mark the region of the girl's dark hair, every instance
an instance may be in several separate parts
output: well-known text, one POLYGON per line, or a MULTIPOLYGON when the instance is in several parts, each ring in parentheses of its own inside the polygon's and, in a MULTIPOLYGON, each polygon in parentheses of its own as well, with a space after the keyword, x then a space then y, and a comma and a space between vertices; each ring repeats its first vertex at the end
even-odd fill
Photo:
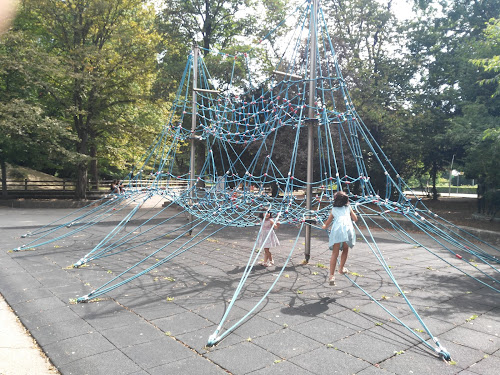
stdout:
POLYGON ((265 213, 269 213, 270 214, 270 218, 274 217, 273 216, 272 212, 270 211, 263 211, 259 213, 259 217, 260 219, 264 219, 264 215, 265 213))
POLYGON ((342 191, 339 191, 334 194, 334 198, 333 205, 334 207, 338 207, 347 206, 349 201, 348 196, 347 194, 342 191))

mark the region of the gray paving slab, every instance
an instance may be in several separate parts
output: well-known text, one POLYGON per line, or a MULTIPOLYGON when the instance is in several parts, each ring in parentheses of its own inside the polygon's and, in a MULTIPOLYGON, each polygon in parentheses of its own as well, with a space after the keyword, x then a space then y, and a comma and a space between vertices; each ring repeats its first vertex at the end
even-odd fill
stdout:
POLYGON ((449 341, 468 347, 481 350, 483 353, 492 354, 497 351, 500 343, 500 337, 464 327, 460 326, 459 327, 455 327, 444 333, 440 337, 441 340, 449 341))
POLYGON ((428 317, 423 320, 424 326, 417 317, 415 314, 409 314, 400 318, 400 322, 394 319, 390 319, 390 321, 383 323, 383 327, 386 327, 391 330, 400 332, 404 335, 411 335, 414 333, 426 340, 430 337, 429 336, 426 331, 426 327, 434 337, 441 337, 442 334, 456 327, 454 324, 438 319, 430 318, 428 317))
POLYGON ((359 375, 393 375, 395 374, 387 370, 379 367, 381 366, 377 364, 368 367, 356 373, 359 375))
POLYGON ((58 298, 53 296, 41 298, 30 300, 12 305, 13 310, 17 315, 21 317, 23 316, 41 312, 52 309, 55 307, 62 307, 66 304, 58 298))
POLYGON ((192 356, 173 362, 148 369, 148 373, 151 375, 180 374, 192 374, 215 375, 227 375, 227 371, 209 360, 193 354, 192 356))
POLYGON ((378 363, 392 356, 395 352, 399 352, 407 349, 412 346, 412 343, 400 338, 399 339, 395 339, 388 334, 388 332, 381 332, 377 333, 372 331, 364 331, 338 341, 333 344, 337 349, 363 359, 372 364, 378 363))
MULTIPOLYGON (((450 354, 454 363, 453 366, 460 370, 467 369, 471 366, 478 362, 482 361, 487 354, 477 349, 472 348, 448 341, 443 341, 443 345, 450 354)), ((414 353, 415 352, 421 354, 427 354, 429 349, 420 344, 415 347, 410 349, 408 352, 414 353)), ((435 346, 433 342, 427 341, 432 345, 433 349, 435 346)))
POLYGON ((390 319, 395 317, 400 318, 412 312, 409 307, 404 301, 397 301, 393 300, 387 301, 387 300, 380 302, 383 307, 376 303, 372 301, 368 303, 357 308, 356 311, 360 314, 366 315, 375 320, 382 321, 386 321, 390 319))
POLYGON ((61 286, 57 286, 50 287, 50 290, 53 295, 66 302, 73 300, 77 297, 82 296, 88 293, 88 287, 83 284, 78 280, 68 282, 61 286))
MULTIPOLYGON (((2 289, 4 296, 8 303, 12 306, 17 304, 31 301, 37 299, 53 297, 53 293, 49 290, 42 287, 40 288, 26 288, 20 289, 17 287, 13 287, 12 284, 3 284, 2 289)), ((3 282, 6 279, 2 279, 3 282)))
POLYGON ((290 374, 312 375, 313 373, 302 367, 297 366, 297 365, 285 360, 279 360, 274 363, 261 369, 255 370, 249 374, 256 375, 266 375, 283 374, 292 375, 290 374))
POLYGON ((60 321, 39 327, 30 329, 30 332, 40 345, 42 346, 50 344, 70 338, 77 337, 93 332, 93 327, 78 317, 77 318, 69 320, 60 321))
POLYGON ((471 320, 464 326, 466 327, 475 330, 483 332, 500 337, 500 311, 497 309, 491 310, 481 315, 477 316, 477 318, 471 320))
POLYGON ((432 374, 448 375, 459 373, 462 369, 455 365, 449 365, 436 358, 434 361, 429 361, 429 355, 418 352, 406 352, 399 354, 395 354, 390 358, 380 364, 380 368, 381 368, 395 374, 413 374, 417 375, 432 374))
POLYGON ((475 304, 470 301, 462 302, 458 300, 452 302, 446 301, 438 305, 430 307, 424 310, 420 314, 425 321, 425 317, 432 317, 436 319, 440 319, 453 324, 458 325, 464 324, 466 322, 472 317, 477 315, 479 316, 491 310, 491 306, 480 304, 481 300, 479 299, 475 304))
MULTIPOLYGON (((262 317, 258 315, 252 315, 234 330, 235 333, 242 337, 247 338, 252 338, 252 339, 275 332, 282 329, 283 327, 273 322, 262 317)), ((237 322, 230 322, 229 325, 230 326, 237 322)))
MULTIPOLYGON (((286 295, 282 295, 281 298, 277 298, 275 294, 269 295, 265 298, 255 310, 255 311, 260 313, 266 311, 287 306, 287 307, 294 302, 295 296, 288 293, 286 295)), ((259 295, 260 296, 243 296, 235 301, 235 306, 243 309, 249 311, 254 308, 256 304, 260 302, 263 296, 259 295)))
POLYGON ((291 358, 290 361, 298 366, 302 367, 315 374, 327 374, 336 373, 341 374, 356 373, 370 366, 368 362, 336 349, 333 347, 328 347, 324 346, 307 353, 291 358))
POLYGON ((167 304, 165 300, 155 300, 149 297, 142 304, 135 301, 132 305, 125 305, 129 308, 136 314, 140 316, 145 320, 150 321, 156 319, 168 317, 186 312, 186 308, 176 303, 169 303, 167 304))
POLYGON ((316 318, 300 309, 293 307, 288 306, 278 305, 278 307, 269 310, 259 311, 258 315, 263 318, 273 322, 277 324, 282 327, 289 327, 291 328, 297 325, 316 318))
POLYGON ((347 309, 334 315, 329 317, 325 317, 326 320, 332 321, 343 326, 351 329, 356 331, 360 331, 372 328, 379 320, 365 314, 361 314, 356 312, 351 309, 347 309))
POLYGON ((281 361, 282 359, 276 355, 269 352, 250 342, 246 341, 238 345, 233 345, 217 351, 207 353, 205 356, 209 359, 219 364, 223 368, 231 373, 240 374, 246 374, 265 367, 270 366, 276 361, 281 361))
POLYGON ((143 369, 148 369, 190 357, 194 353, 190 349, 178 343, 175 339, 166 336, 160 339, 122 348, 122 352, 143 369))
MULTIPOLYGON (((214 303, 209 304, 203 305, 196 309, 192 311, 201 317, 206 319, 214 323, 219 323, 225 314, 227 308, 229 304, 227 303, 215 303, 217 301, 213 301, 214 303)), ((241 308, 237 306, 233 306, 230 311, 230 313, 227 317, 228 321, 238 320, 244 317, 248 312, 248 311, 241 308)))
POLYGON ((162 339, 165 335, 152 325, 143 321, 140 320, 126 325, 108 329, 101 331, 101 334, 115 346, 119 349, 139 344, 162 339))
POLYGON ((273 333, 255 338, 252 342, 269 352, 274 354, 282 358, 288 359, 322 346, 325 345, 306 336, 300 332, 288 328, 284 328, 273 333))
POLYGON ((147 375, 148 373, 144 371, 132 360, 122 352, 116 349, 101 353, 100 353, 59 366, 59 371, 64 374, 72 374, 76 375, 85 374, 107 375, 114 374, 142 374, 147 375))
POLYGON ((9 291, 14 291, 26 289, 40 289, 44 286, 39 282, 31 275, 27 272, 25 273, 18 273, 11 275, 6 276, 2 278, 5 286, 3 289, 5 291, 6 299, 9 298, 9 291))
POLYGON ((49 357, 56 367, 60 368, 62 366, 72 362, 98 354, 99 354, 116 349, 111 343, 100 334, 96 332, 89 332, 89 333, 65 339, 46 345, 41 345, 41 347, 49 357))
MULTIPOLYGON (((67 267, 91 250, 119 221, 116 217, 113 223, 97 225, 59 241, 39 247, 34 251, 0 252, 0 291, 62 374, 158 374, 162 373, 307 374, 355 373, 360 374, 488 374, 499 366, 500 348, 498 338, 500 323, 500 304, 497 293, 458 272, 423 249, 401 243, 381 233, 376 236, 391 269, 426 324, 453 356, 454 365, 445 365, 427 348, 344 277, 339 276, 337 285, 332 287, 326 282, 330 252, 326 248, 326 236, 313 236, 314 252, 309 266, 299 265, 303 257, 300 250, 295 254, 275 287, 245 322, 212 348, 205 346, 232 298, 244 270, 255 236, 254 229, 227 229, 151 272, 103 295, 96 303, 72 304, 69 300, 86 294, 105 283, 158 247, 157 242, 110 257, 94 260, 86 267, 71 269, 67 267)), ((351 277, 424 338, 429 337, 420 331, 418 319, 411 313, 384 271, 366 246, 359 243, 349 257, 348 268, 358 274, 351 277)), ((285 246, 275 253, 276 268, 254 268, 220 332, 224 332, 255 306, 275 279, 285 258, 285 246)), ((1 249, 12 249, 29 240, 16 238, 15 234, 32 230, 36 223, 47 223, 71 210, 15 210, 8 211, 9 221, 0 212, 1 249)), ((284 245, 295 238, 294 228, 281 227, 279 235, 284 245)), ((486 283, 486 278, 472 266, 469 271, 486 283)), ((154 256, 159 260, 169 253, 165 251, 154 256)), ((156 260, 136 268, 143 271, 156 260)), ((146 239, 146 235, 133 241, 136 245, 146 239)), ((451 263, 460 264, 452 256, 451 263)), ((440 250, 442 256, 450 255, 440 250)))
POLYGON ((346 337, 348 337, 358 332, 354 329, 337 323, 331 320, 320 318, 315 318, 315 319, 307 321, 302 324, 292 327, 293 330, 302 334, 324 345, 331 344, 346 337))
POLYGON ((30 330, 34 329, 48 325, 54 324, 65 321, 78 319, 80 317, 68 306, 60 306, 55 308, 47 310, 42 314, 38 313, 38 312, 20 317, 20 319, 25 326, 30 330))
MULTIPOLYGON (((215 346, 207 347, 208 339, 216 330, 218 326, 216 324, 208 327, 191 332, 174 336, 173 337, 194 350, 195 351, 203 355, 209 352, 212 352, 223 349, 227 347, 243 343, 249 339, 242 337, 235 333, 229 334, 220 341, 215 346)), ((225 330, 219 332, 219 335, 225 333, 225 330)))
POLYGON ((468 370, 475 374, 488 375, 493 375, 498 374, 498 370, 500 367, 500 358, 495 356, 485 356, 482 360, 470 366, 468 370))
POLYGON ((141 317, 127 309, 116 309, 118 310, 91 315, 90 314, 85 316, 85 319, 91 326, 100 331, 116 328, 127 327, 138 323, 142 323, 145 321, 141 317))
POLYGON ((214 322, 212 322, 190 311, 186 311, 179 314, 173 315, 167 317, 151 320, 153 324, 164 332, 167 332, 173 336, 177 336, 184 333, 191 332, 213 325, 214 322))
POLYGON ((304 316, 310 315, 316 317, 322 317, 334 315, 334 314, 344 310, 346 308, 341 305, 336 303, 336 299, 331 297, 322 297, 321 299, 313 298, 305 300, 300 304, 295 304, 295 308, 303 312, 304 316))

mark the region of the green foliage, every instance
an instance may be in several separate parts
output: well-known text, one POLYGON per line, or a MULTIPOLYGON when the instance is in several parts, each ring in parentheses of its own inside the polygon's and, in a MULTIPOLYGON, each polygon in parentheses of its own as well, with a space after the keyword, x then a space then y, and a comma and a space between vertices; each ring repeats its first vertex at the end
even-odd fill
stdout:
POLYGON ((481 133, 482 137, 475 142, 468 151, 466 160, 467 160, 465 171, 468 177, 481 179, 484 184, 489 187, 500 187, 500 176, 498 172, 498 161, 500 157, 500 127, 486 129, 481 133))
POLYGON ((164 2, 159 22, 161 23, 163 32, 171 37, 181 40, 184 45, 190 46, 194 42, 198 43, 206 52, 214 47, 225 51, 230 47, 238 44, 247 37, 257 38, 266 34, 267 25, 273 25, 283 18, 286 1, 282 0, 183 0, 169 0, 164 2))
MULTIPOLYGON (((412 119, 407 99, 413 89, 411 82, 417 68, 408 52, 403 49, 408 28, 395 17, 391 5, 383 5, 379 2, 362 0, 342 1, 335 0, 330 2, 323 2, 322 6, 327 9, 328 17, 331 21, 330 33, 335 36, 334 43, 342 70, 358 112, 376 141, 390 158, 392 163, 401 174, 408 175, 415 169, 414 154, 415 143, 408 141, 407 131, 412 119)), ((380 191, 385 190, 385 177, 374 154, 365 144, 363 153, 371 180, 380 191)))
MULTIPOLYGON (((178 0, 155 2, 158 11, 142 0, 72 0, 66 1, 24 0, 11 30, 0 38, 0 161, 57 171, 63 176, 76 173, 81 184, 86 184, 88 169, 94 177, 115 178, 128 172, 152 141, 167 116, 164 103, 171 100, 175 94, 188 55, 194 42, 203 47, 206 61, 220 80, 211 83, 221 91, 234 59, 206 51, 222 51, 238 56, 232 81, 248 89, 245 58, 239 53, 254 47, 249 56, 260 58, 259 74, 264 75, 282 57, 269 46, 279 41, 280 33, 267 35, 291 9, 285 0, 178 0), (265 37, 269 39, 255 47, 265 37)), ((495 162, 500 156, 498 117, 500 113, 500 36, 498 16, 500 0, 474 1, 414 0, 414 7, 419 10, 418 17, 403 23, 395 17, 390 2, 382 4, 377 0, 321 1, 346 82, 359 114, 396 169, 405 177, 414 176, 416 180, 430 177, 437 186, 441 172, 448 170, 453 155, 468 177, 477 179, 493 191, 500 183, 495 162)), ((365 144, 363 153, 372 182, 381 186, 385 184, 384 176, 374 170, 378 161, 365 144)), ((187 172, 187 144, 180 144, 177 159, 178 173, 187 172)), ((283 132, 283 142, 277 145, 277 153, 287 161, 287 133, 283 132)), ((298 176, 304 156, 298 154, 298 176)), ((347 168, 355 164, 346 159, 347 168)))
POLYGON ((42 109, 21 99, 13 99, 9 101, 0 102, 0 162, 13 164, 34 166, 39 169, 50 168, 61 168, 65 163, 72 164, 78 159, 78 155, 66 149, 63 145, 75 139, 64 122, 47 116, 42 109))
POLYGON ((414 144, 418 145, 416 157, 421 163, 419 174, 429 173, 433 181, 434 191, 438 175, 441 171, 448 169, 453 156, 458 164, 463 164, 468 160, 464 157, 471 152, 478 135, 498 118, 498 104, 492 100, 492 87, 485 85, 481 87, 475 83, 482 78, 480 72, 471 65, 470 58, 479 53, 478 45, 482 45, 482 32, 488 19, 496 13, 500 4, 499 0, 493 0, 481 3, 460 0, 453 2, 426 1, 420 4, 424 10, 420 13, 420 17, 411 25, 412 29, 409 47, 415 57, 415 63, 420 66, 413 104, 414 119, 410 136, 414 144), (434 11, 438 2, 441 7, 441 12, 434 11))
MULTIPOLYGON (((495 96, 500 94, 500 55, 496 54, 489 58, 475 59, 471 60, 475 65, 483 68, 487 72, 492 72, 497 73, 491 78, 484 79, 479 82, 482 84, 497 83, 497 88, 495 92, 495 96)), ((489 22, 487 27, 484 31, 486 39, 485 45, 490 48, 494 50, 498 53, 500 49, 500 19, 491 19, 489 22)))
MULTIPOLYGON (((208 54, 209 50, 214 52, 221 51, 232 55, 250 50, 249 44, 254 45, 284 18, 286 9, 286 0, 172 0, 165 0, 157 18, 158 29, 162 36, 162 41, 160 45, 160 71, 154 90, 157 97, 167 97, 176 91, 179 79, 184 68, 186 57, 190 52, 194 43, 201 46, 207 62, 211 67, 212 74, 223 82, 229 81, 225 75, 231 74, 232 59, 216 53, 208 54)), ((244 80, 246 76, 245 65, 241 57, 237 62, 233 82, 245 84, 244 80)), ((269 64, 267 55, 269 51, 265 48, 256 48, 253 53, 264 59, 264 66, 269 64)), ((278 32, 269 37, 272 44, 281 34, 278 32)), ((225 87, 216 87, 221 90, 225 87)))
POLYGON ((156 73, 156 49, 160 39, 155 30, 155 14, 152 6, 146 6, 142 0, 126 0, 115 2, 100 0, 73 0, 64 2, 45 0, 25 0, 22 4, 13 29, 2 42, 0 52, 1 61, 11 60, 0 72, 4 96, 15 96, 44 110, 44 115, 72 130, 77 137, 72 143, 65 143, 64 148, 75 150, 86 157, 77 159, 78 186, 77 191, 80 198, 85 192, 89 161, 93 179, 99 178, 98 163, 102 163, 105 169, 105 175, 122 174, 125 167, 134 162, 135 155, 143 152, 159 129, 164 114, 159 110, 161 103, 150 102, 150 94, 156 73))

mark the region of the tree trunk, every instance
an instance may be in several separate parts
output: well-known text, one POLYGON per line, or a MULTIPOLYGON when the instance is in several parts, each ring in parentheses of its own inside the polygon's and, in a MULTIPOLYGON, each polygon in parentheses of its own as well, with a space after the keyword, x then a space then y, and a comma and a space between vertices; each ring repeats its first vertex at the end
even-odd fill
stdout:
POLYGON ((7 176, 6 163, 3 159, 0 163, 1 165, 1 170, 2 190, 2 197, 3 199, 7 199, 7 176))
MULTIPOLYGON (((86 199, 87 186, 88 180, 88 165, 86 160, 83 160, 78 163, 77 168, 77 175, 75 183, 75 199, 80 200, 86 199)), ((81 116, 75 116, 75 126, 78 132, 80 138, 80 142, 78 146, 78 152, 83 155, 88 155, 87 147, 88 141, 88 133, 84 129, 82 125, 83 122, 81 116)))
POLYGON ((482 177, 479 177, 478 181, 477 194, 477 205, 478 213, 483 214, 487 213, 486 212, 485 207, 485 202, 484 195, 487 190, 486 186, 482 177))
POLYGON ((431 171, 432 187, 432 198, 433 200, 437 200, 438 198, 438 194, 436 186, 437 172, 437 166, 436 162, 433 162, 431 171))
POLYGON ((87 186, 87 179, 88 181, 87 172, 87 167, 85 163, 77 165, 77 178, 76 182, 75 199, 80 200, 85 200, 86 198, 87 186))
POLYGON ((90 173, 92 181, 92 189, 97 190, 99 189, 98 173, 97 152, 95 145, 90 146, 90 155, 92 159, 91 158, 90 167, 90 173))

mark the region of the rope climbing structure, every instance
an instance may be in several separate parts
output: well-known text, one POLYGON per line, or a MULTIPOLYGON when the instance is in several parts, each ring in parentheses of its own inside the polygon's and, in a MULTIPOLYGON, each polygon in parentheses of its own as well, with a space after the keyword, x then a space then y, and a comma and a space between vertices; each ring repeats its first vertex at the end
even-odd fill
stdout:
POLYGON ((77 300, 85 302, 103 295, 153 270, 189 250, 227 227, 260 227, 259 213, 271 211, 280 222, 297 228, 297 235, 287 254, 287 258, 273 283, 248 314, 224 330, 228 316, 261 252, 254 244, 239 284, 216 330, 208 339, 208 346, 215 345, 248 318, 275 286, 298 246, 300 236, 306 235, 305 264, 310 260, 310 230, 318 230, 329 214, 334 193, 341 189, 348 193, 351 206, 360 218, 356 229, 360 238, 369 248, 422 326, 427 338, 410 328, 347 274, 347 278, 430 349, 445 360, 450 360, 450 355, 422 320, 394 276, 373 233, 374 228, 388 233, 397 241, 415 245, 487 287, 499 293, 497 249, 437 216, 416 197, 403 193, 410 190, 357 113, 349 94, 319 0, 306 0, 288 17, 297 23, 286 43, 282 43, 279 60, 272 69, 264 70, 258 63, 259 51, 285 22, 272 31, 252 50, 231 55, 216 51, 194 49, 188 59, 166 125, 135 168, 130 171, 124 194, 112 193, 103 199, 24 236, 32 240, 15 250, 32 249, 88 231, 102 223, 115 222, 112 228, 93 248, 73 263, 75 268, 105 257, 116 256, 149 245, 153 250, 103 285, 77 300), (439 253, 417 239, 399 223, 402 217, 441 249, 439 253), (157 198, 168 203, 147 217, 143 213, 145 204, 157 198), (209 61, 216 61, 220 67, 229 67, 221 77, 212 77, 208 68, 209 61), (173 207, 180 208, 177 214, 164 218, 161 213, 173 207), (476 268, 468 259, 473 256, 487 268, 476 268), (376 188, 375 179, 386 188, 381 194, 376 188), (182 163, 186 158, 186 145, 190 145, 189 163, 182 163), (181 225, 172 225, 181 217, 190 217, 181 225), (481 272, 481 280, 472 275, 471 269, 481 272), (283 152, 282 143, 287 143, 287 153, 283 152))

